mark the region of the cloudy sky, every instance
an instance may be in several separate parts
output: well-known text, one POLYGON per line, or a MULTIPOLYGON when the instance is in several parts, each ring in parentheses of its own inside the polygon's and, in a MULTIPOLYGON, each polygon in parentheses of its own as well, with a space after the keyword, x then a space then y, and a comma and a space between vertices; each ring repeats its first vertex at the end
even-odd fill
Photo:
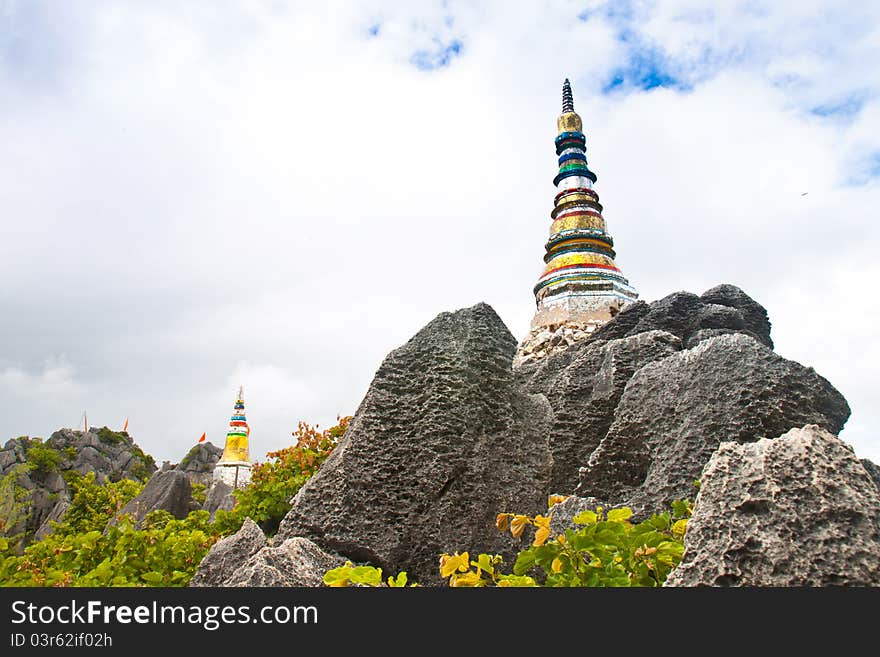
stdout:
POLYGON ((556 165, 553 142, 562 78, 570 77, 619 264, 646 301, 683 289, 699 293, 723 281, 737 284, 769 309, 778 353, 816 368, 846 395, 854 413, 842 435, 860 455, 880 462, 880 342, 876 339, 880 316, 880 4, 863 2, 350 2, 0 1, 0 400, 0 440, 78 425, 85 409, 92 424, 120 428, 126 416, 135 439, 158 459, 179 460, 203 431, 221 446, 237 386, 244 384, 254 457, 288 444, 298 419, 325 424, 355 410, 382 358, 440 312, 488 301, 520 339, 529 327, 552 203, 556 165))

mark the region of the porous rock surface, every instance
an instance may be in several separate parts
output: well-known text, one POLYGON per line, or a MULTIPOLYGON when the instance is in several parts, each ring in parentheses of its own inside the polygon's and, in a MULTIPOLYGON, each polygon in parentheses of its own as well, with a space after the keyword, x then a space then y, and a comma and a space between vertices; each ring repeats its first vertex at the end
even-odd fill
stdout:
POLYGON ((225 537, 213 545, 200 563, 197 571, 190 581, 189 586, 194 587, 212 587, 225 586, 227 581, 254 555, 268 545, 266 537, 257 524, 251 518, 245 518, 241 528, 234 534, 225 537))
POLYGON ((748 442, 775 437, 794 427, 816 423, 836 435, 851 413, 845 399, 831 384, 812 369, 785 359, 745 334, 727 334, 703 340, 697 346, 643 366, 628 383, 614 412, 614 421, 581 472, 577 493, 631 506, 636 510, 658 510, 674 499, 693 497, 695 490, 693 483, 721 441, 748 442))
POLYGON ((516 341, 492 309, 484 303, 471 308, 439 315, 403 346, 390 353, 383 362, 339 446, 293 499, 292 507, 279 528, 279 538, 301 536, 355 561, 368 561, 390 573, 407 570, 411 579, 424 584, 439 583, 438 557, 441 553, 467 549, 514 556, 516 543, 493 527, 496 514, 513 510, 531 514, 545 510, 551 460, 546 440, 553 414, 545 397, 519 390, 511 368, 516 341))
POLYGON ((880 585, 880 493, 864 466, 845 443, 821 427, 812 425, 792 429, 780 437, 744 444, 728 442, 721 444, 704 469, 693 517, 689 520, 682 563, 672 572, 665 586, 777 586, 880 585))

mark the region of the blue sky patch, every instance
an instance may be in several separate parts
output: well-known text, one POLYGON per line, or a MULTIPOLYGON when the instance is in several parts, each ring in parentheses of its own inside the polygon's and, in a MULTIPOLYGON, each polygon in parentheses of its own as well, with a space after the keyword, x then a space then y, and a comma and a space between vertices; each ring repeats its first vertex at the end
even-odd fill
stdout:
POLYGON ((381 24, 377 22, 369 26, 367 32, 370 37, 376 37, 380 34, 381 24))
POLYGON ((434 38, 435 48, 430 50, 426 49, 417 50, 412 56, 410 62, 420 70, 426 71, 438 69, 449 65, 453 59, 457 57, 461 54, 463 47, 462 42, 456 38, 444 44, 441 40, 434 38))
MULTIPOLYGON (((689 88, 686 84, 679 80, 668 66, 666 60, 656 49, 651 48, 633 49, 626 64, 613 70, 602 89, 603 93, 610 93, 622 87, 632 87, 644 90, 649 90, 658 87, 666 87, 680 89, 689 88)), ((629 41, 629 36, 624 33, 620 36, 622 41, 629 41)))
POLYGON ((810 113, 822 117, 849 119, 855 116, 861 109, 865 100, 863 96, 858 94, 854 94, 845 98, 836 100, 821 104, 810 109, 810 113))

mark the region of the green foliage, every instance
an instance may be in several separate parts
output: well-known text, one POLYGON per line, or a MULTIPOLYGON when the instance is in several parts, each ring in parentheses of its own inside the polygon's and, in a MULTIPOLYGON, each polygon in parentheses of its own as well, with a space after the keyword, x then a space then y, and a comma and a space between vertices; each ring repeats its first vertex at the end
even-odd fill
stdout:
MULTIPOLYGON (((15 552, 18 537, 7 536, 13 527, 22 525, 28 510, 27 491, 16 483, 17 476, 33 468, 33 464, 23 464, 20 471, 0 479, 0 527, 9 531, 0 533, 0 586, 186 586, 205 554, 220 536, 237 530, 247 515, 262 524, 276 527, 289 508, 289 500, 327 457, 351 418, 342 418, 337 426, 321 431, 302 423, 294 434, 298 439, 295 446, 269 454, 270 461, 254 468, 252 487, 236 492, 237 504, 233 512, 217 512, 217 522, 210 524, 208 511, 194 511, 181 521, 163 511, 151 512, 137 528, 129 516, 118 517, 121 509, 143 489, 142 483, 125 479, 97 486, 94 473, 80 475, 71 469, 62 472, 71 494, 71 502, 61 522, 55 523, 51 534, 25 548, 22 555, 15 552), (107 525, 115 517, 116 524, 107 525)), ((97 431, 103 442, 114 445, 127 438, 106 428, 97 431)), ((146 476, 153 459, 135 447, 131 450, 141 458, 146 476)), ((388 586, 405 586, 407 576, 403 573, 388 579, 388 586)), ((197 484, 192 487, 195 499, 203 501, 206 488, 197 484)), ((39 440, 28 440, 26 450, 47 449, 39 440)), ((69 455, 49 450, 61 458, 69 455)))
POLYGON ((0 540, 4 541, 4 546, 0 550, 9 549, 17 545, 24 535, 23 529, 29 513, 31 492, 18 484, 18 479, 29 471, 29 464, 20 464, 10 469, 0 480, 0 540))
POLYGON ((143 487, 140 483, 125 479, 100 485, 95 485, 95 472, 90 472, 85 475, 68 475, 67 481, 71 496, 71 502, 61 522, 54 526, 53 535, 72 535, 96 531, 103 531, 108 521, 116 515, 128 502, 139 494, 143 487))
MULTIPOLYGON (((408 578, 405 571, 400 572, 397 576, 389 576, 384 582, 382 569, 367 565, 360 565, 356 566, 348 560, 344 566, 328 570, 323 577, 324 583, 331 587, 392 587, 397 588, 406 587, 408 578)), ((417 586, 415 583, 409 586, 417 586)))
POLYGON ((512 514, 500 514, 495 524, 498 528, 505 531, 509 528, 514 537, 522 536, 525 526, 531 524, 537 527, 532 545, 518 554, 512 575, 502 573, 499 568, 503 563, 501 556, 480 554, 476 561, 471 561, 468 552, 441 555, 440 573, 454 587, 513 586, 538 586, 539 581, 546 587, 661 586, 673 568, 680 563, 684 549, 683 540, 692 506, 688 500, 673 502, 671 513, 663 512, 635 525, 630 522, 633 514, 630 508, 613 509, 606 513, 600 506, 594 511, 584 511, 572 519, 579 529, 570 529, 548 541, 550 516, 531 517, 512 514))
POLYGON ((33 471, 42 474, 47 474, 57 470, 61 457, 58 451, 51 448, 40 445, 41 446, 32 446, 27 449, 26 454, 26 459, 33 471))
POLYGON ((192 498, 197 504, 201 506, 205 503, 207 494, 205 485, 197 482, 193 482, 191 486, 191 494, 192 498))
POLYGON ((129 443, 131 442, 126 433, 114 431, 105 426, 98 429, 97 434, 100 441, 109 445, 115 445, 123 443, 129 443))
POLYGON ((163 510, 148 515, 141 529, 135 529, 128 517, 103 532, 96 529, 81 533, 70 534, 52 533, 44 539, 29 546, 20 557, 8 553, 0 556, 0 585, 9 586, 186 586, 202 558, 218 537, 213 533, 205 511, 195 511, 183 520, 177 520, 163 510))
POLYGON ((246 517, 250 517, 268 534, 273 534, 290 508, 290 500, 330 454, 350 422, 351 417, 339 418, 336 426, 322 431, 303 422, 299 423, 297 430, 293 434, 297 439, 296 445, 267 454, 268 461, 254 465, 250 484, 247 488, 235 491, 236 505, 232 511, 217 511, 214 524, 223 535, 236 532, 246 517))
POLYGON ((144 453, 139 446, 132 444, 131 451, 133 455, 132 463, 129 466, 129 472, 140 481, 145 483, 151 477, 155 467, 155 462, 152 456, 144 453))

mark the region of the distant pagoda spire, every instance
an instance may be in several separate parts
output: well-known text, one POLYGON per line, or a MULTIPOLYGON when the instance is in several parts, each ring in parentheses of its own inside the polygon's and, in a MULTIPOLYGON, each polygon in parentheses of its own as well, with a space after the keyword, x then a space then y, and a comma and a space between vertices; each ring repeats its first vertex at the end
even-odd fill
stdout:
POLYGON ((545 246, 545 267, 534 290, 537 308, 532 324, 533 329, 570 323, 595 326, 600 325, 612 317, 628 302, 636 300, 638 296, 614 261, 613 240, 607 231, 598 194, 592 188, 598 177, 587 167, 586 144, 581 118, 575 111, 570 81, 566 78, 562 91, 562 113, 557 120, 556 153, 558 157, 558 172, 553 181, 557 189, 551 216, 550 236, 545 246))
POLYGON ((566 78, 563 83, 562 102, 562 113, 574 112, 573 97, 569 80, 566 78))
POLYGON ((240 386, 229 424, 224 450, 214 469, 213 479, 222 480, 234 488, 240 488, 249 484, 252 465, 249 459, 249 451, 248 442, 250 429, 246 419, 243 395, 243 386, 240 386))

